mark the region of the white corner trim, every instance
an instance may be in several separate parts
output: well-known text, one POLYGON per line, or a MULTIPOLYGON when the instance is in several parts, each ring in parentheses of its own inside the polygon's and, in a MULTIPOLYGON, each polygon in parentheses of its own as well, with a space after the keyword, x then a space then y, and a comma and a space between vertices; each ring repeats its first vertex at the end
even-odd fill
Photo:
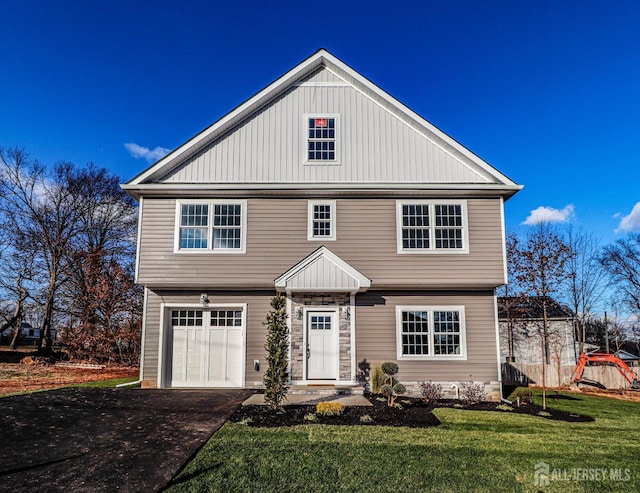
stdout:
POLYGON ((355 382, 357 379, 357 375, 356 334, 356 295, 352 293, 350 296, 349 315, 350 313, 350 342, 351 364, 351 380, 355 382))
POLYGON ((159 332, 159 337, 157 378, 157 388, 165 388, 165 380, 164 376, 165 366, 165 339, 166 335, 165 324, 166 323, 165 319, 166 307, 164 302, 160 303, 159 332))
POLYGON ((503 265, 503 274, 504 284, 508 284, 509 281, 508 276, 508 264, 506 248, 506 229, 505 224, 504 203, 504 199, 501 195, 500 200, 500 211, 501 229, 502 243, 503 265))
POLYGON ((141 327, 141 341, 140 360, 139 379, 141 382, 144 378, 144 360, 145 356, 146 334, 146 329, 148 295, 148 291, 147 287, 144 287, 143 302, 142 322, 141 327))
POLYGON ((139 273, 140 257, 141 237, 142 225, 143 213, 144 201, 144 197, 141 196, 139 200, 138 209, 137 239, 136 240, 136 256, 134 278, 134 282, 138 284, 139 273))

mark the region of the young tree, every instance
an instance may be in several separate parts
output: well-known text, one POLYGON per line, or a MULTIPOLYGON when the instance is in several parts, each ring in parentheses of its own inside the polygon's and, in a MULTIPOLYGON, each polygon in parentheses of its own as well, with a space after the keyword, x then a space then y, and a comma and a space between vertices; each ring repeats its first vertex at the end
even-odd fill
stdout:
POLYGON ((266 404, 273 409, 282 409, 282 404, 288 392, 288 365, 289 333, 287 325, 286 300, 282 295, 276 295, 271 301, 271 306, 273 310, 268 313, 266 324, 268 330, 267 341, 265 347, 268 353, 267 360, 268 365, 264 377, 265 392, 264 396, 266 404))
POLYGON ((548 223, 543 222, 536 224, 523 240, 515 239, 512 248, 513 261, 516 282, 524 295, 532 297, 539 303, 542 313, 542 321, 540 334, 542 357, 542 367, 543 407, 546 408, 546 382, 545 365, 550 363, 549 330, 547 311, 552 296, 560 290, 568 275, 567 264, 573 254, 561 235, 548 223))

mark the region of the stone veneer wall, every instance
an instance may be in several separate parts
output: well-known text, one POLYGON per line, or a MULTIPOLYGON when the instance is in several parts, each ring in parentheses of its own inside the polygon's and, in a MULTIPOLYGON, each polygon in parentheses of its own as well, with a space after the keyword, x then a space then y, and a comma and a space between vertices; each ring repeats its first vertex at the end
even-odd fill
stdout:
POLYGON ((351 369, 351 324, 343 309, 350 306, 350 293, 292 293, 291 298, 291 311, 290 315, 291 329, 291 359, 290 378, 293 382, 303 380, 303 368, 305 363, 304 330, 304 319, 299 319, 296 314, 298 309, 331 308, 337 308, 339 316, 339 381, 348 381, 352 380, 351 369))

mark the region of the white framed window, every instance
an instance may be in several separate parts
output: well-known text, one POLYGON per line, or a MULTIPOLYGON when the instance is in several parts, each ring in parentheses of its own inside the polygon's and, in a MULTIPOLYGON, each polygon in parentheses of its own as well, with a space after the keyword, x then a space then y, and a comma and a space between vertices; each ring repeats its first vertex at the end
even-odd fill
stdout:
POLYGON ((396 306, 397 341, 397 359, 402 360, 452 359, 461 360, 466 360, 466 339, 464 306, 396 306))
POLYGON ((308 240, 313 241, 336 241, 336 200, 330 201, 308 201, 308 240))
POLYGON ((397 253, 469 253, 468 234, 467 205, 466 200, 397 200, 396 205, 397 237, 397 253))
POLYGON ((338 115, 330 114, 318 114, 316 115, 305 115, 306 155, 306 162, 312 164, 337 164, 338 160, 338 126, 339 122, 338 115))
POLYGON ((174 251, 179 252, 239 253, 246 253, 246 223, 247 205, 246 200, 213 200, 201 201, 183 200, 176 203, 176 229, 174 251))

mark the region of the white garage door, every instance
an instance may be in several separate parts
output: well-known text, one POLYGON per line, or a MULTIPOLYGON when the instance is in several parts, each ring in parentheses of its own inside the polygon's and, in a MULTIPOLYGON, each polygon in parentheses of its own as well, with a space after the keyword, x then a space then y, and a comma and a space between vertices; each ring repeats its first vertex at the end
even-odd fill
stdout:
POLYGON ((244 306, 224 306, 205 310, 193 309, 171 309, 171 325, 172 343, 171 372, 169 383, 171 387, 243 387, 244 352, 245 312, 244 306))

